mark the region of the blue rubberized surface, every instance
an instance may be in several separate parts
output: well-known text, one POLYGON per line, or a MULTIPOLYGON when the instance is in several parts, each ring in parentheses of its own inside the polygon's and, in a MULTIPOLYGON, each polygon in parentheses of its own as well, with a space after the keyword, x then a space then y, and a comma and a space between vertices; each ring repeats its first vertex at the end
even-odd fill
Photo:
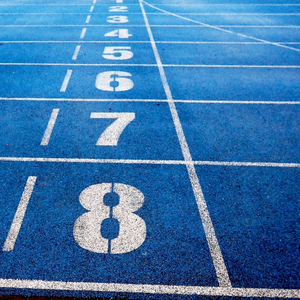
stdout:
MULTIPOLYGON (((273 299, 281 299, 280 291, 295 289, 300 299, 299 193, 300 165, 299 149, 300 47, 300 8, 298 0, 261 2, 257 0, 236 1, 198 0, 148 0, 155 8, 143 4, 179 118, 180 126, 174 121, 166 94, 140 5, 138 0, 13 0, 0 2, 0 202, 0 295, 111 297, 136 299, 257 299, 247 296, 231 297, 226 289, 218 297, 213 294, 188 295, 184 287, 219 287, 218 277, 205 232, 195 194, 195 180, 188 171, 178 136, 181 125, 203 193, 228 274, 233 288, 276 289, 273 299), (87 211, 79 201, 81 192, 90 186, 102 183, 123 184, 138 189, 144 196, 144 204, 135 214, 144 220, 147 229, 145 241, 136 249, 124 254, 96 253, 82 248, 75 240, 73 232, 75 221, 87 211), (163 292, 149 293, 62 290, 49 287, 42 289, 3 286, 1 279, 148 285, 177 286, 178 290, 169 294, 163 292), (135 118, 121 133, 117 146, 96 146, 99 136, 113 123, 113 119, 91 119, 91 113, 135 113, 135 118), (37 178, 13 251, 3 249, 29 175, 37 178), (97 74, 110 71, 129 73, 134 86, 124 92, 101 90, 96 83, 97 74), (102 56, 106 47, 129 47, 134 57, 124 60, 109 60, 102 56), (53 109, 60 109, 48 146, 41 143, 53 109), (104 35, 119 30, 128 30, 129 38, 104 35), (125 16, 127 21, 121 24, 109 22, 112 16, 125 16), (72 74, 65 91, 61 90, 68 69, 72 74), (127 6, 126 12, 109 12, 113 6, 127 6), (76 45, 81 47, 76 59, 72 59, 76 45), (170 15, 156 8, 176 14, 170 15)), ((101 235, 111 242, 120 235, 120 222, 111 215, 101 224, 101 235)), ((112 200, 117 194, 112 193, 105 202, 111 211, 119 200, 112 200)))

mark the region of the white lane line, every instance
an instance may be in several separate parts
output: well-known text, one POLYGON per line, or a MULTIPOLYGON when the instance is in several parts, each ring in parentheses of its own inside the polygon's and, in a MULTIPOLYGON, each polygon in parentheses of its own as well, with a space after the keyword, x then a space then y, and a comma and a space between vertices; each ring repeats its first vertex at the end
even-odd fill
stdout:
POLYGON ((72 74, 72 70, 67 70, 67 73, 66 74, 60 90, 60 92, 65 92, 67 88, 68 84, 72 74))
MULTIPOLYGON (((16 44, 39 43, 63 43, 61 44, 68 43, 78 43, 78 40, 70 41, 62 41, 56 40, 58 41, 0 41, 0 43, 7 44, 16 44)), ((80 41, 80 43, 84 43, 88 44, 89 43, 94 44, 98 44, 109 43, 106 41, 80 41)), ((151 42, 147 41, 130 41, 130 43, 137 43, 144 44, 148 44, 151 42)), ((127 43, 128 45, 128 41, 118 41, 115 43, 127 43)))
MULTIPOLYGON (((235 45, 266 45, 265 43, 259 42, 217 42, 197 41, 156 41, 156 44, 206 44, 235 45)), ((57 40, 59 41, 0 41, 0 43, 7 44, 14 44, 33 43, 31 44, 38 43, 70 43, 78 43, 78 41, 77 40, 73 41, 61 41, 57 40)), ((107 43, 107 41, 80 41, 80 43, 84 43, 99 44, 107 43)), ((275 42, 278 43, 289 45, 300 45, 300 42, 275 42)), ((150 41, 130 41, 130 43, 147 44, 151 43, 150 42, 150 41)), ((115 43, 128 43, 128 41, 118 41, 115 43)))
POLYGON ((45 163, 43 162, 56 163, 78 163, 113 164, 134 164, 167 165, 186 165, 186 161, 174 160, 148 160, 116 159, 107 159, 73 158, 58 158, 36 157, 0 157, 0 161, 19 162, 38 162, 45 163))
POLYGON ((140 5, 150 40, 157 64, 164 89, 167 97, 170 110, 181 148, 183 156, 185 161, 190 161, 186 165, 190 180, 196 200, 207 241, 210 252, 215 269, 219 284, 222 287, 231 287, 231 283, 223 257, 209 213, 199 181, 187 142, 183 131, 177 111, 165 73, 162 64, 148 20, 141 0, 139 0, 140 5))
POLYGON ((88 12, 92 13, 94 9, 94 6, 91 6, 90 11, 88 12))
MULTIPOLYGON (((4 97, 0 97, 0 101, 44 101, 67 102, 164 102, 168 103, 168 100, 164 99, 117 99, 119 98, 111 99, 87 98, 18 98, 4 97)), ((231 104, 254 105, 300 105, 300 101, 264 101, 256 100, 258 101, 240 100, 187 100, 181 99, 183 100, 172 100, 176 103, 197 104, 231 104)))
MULTIPOLYGON (((173 68, 255 68, 278 69, 300 69, 300 65, 205 65, 201 65, 167 64, 162 64, 162 67, 173 68)), ((91 64, 61 63, 0 63, 0 66, 78 66, 82 67, 99 66, 109 66, 130 67, 157 67, 157 64, 91 64)))
POLYGON ((86 19, 86 22, 84 23, 89 24, 91 17, 91 15, 88 15, 86 19))
POLYGON ((52 133, 59 111, 59 109, 53 109, 46 129, 44 135, 42 139, 41 145, 43 146, 47 146, 49 143, 52 133))
POLYGON ((79 45, 77 46, 76 47, 74 53, 72 57, 72 60, 76 60, 78 56, 81 46, 79 45))
POLYGON ((88 291, 109 292, 145 293, 150 294, 168 294, 191 295, 234 297, 247 297, 270 298, 281 298, 300 299, 300 290, 294 289, 275 289, 253 288, 242 288, 220 287, 192 286, 157 285, 143 284, 133 284, 111 283, 79 282, 46 281, 42 280, 32 280, 0 279, 0 287, 5 288, 18 288, 27 289, 50 290, 88 291))
POLYGON ((80 39, 83 39, 85 36, 87 29, 88 28, 83 28, 80 36, 80 39))
POLYGON ((300 167, 300 163, 283 163, 263 162, 238 162, 218 161, 194 161, 194 164, 197 165, 221 166, 236 167, 264 167, 283 168, 298 168, 300 167))
POLYGON ((95 66, 120 66, 124 67, 128 66, 135 67, 157 67, 156 64, 85 64, 67 63, 0 63, 0 67, 1 65, 12 66, 88 66, 86 67, 95 66))
MULTIPOLYGON (((71 24, 65 25, 67 24, 53 24, 49 25, 45 24, 41 25, 31 24, 28 24, 24 25, 0 25, 0 27, 22 27, 20 28, 27 27, 82 27, 82 25, 71 24)), ((120 27, 120 25, 113 25, 115 24, 107 25, 101 24, 98 24, 94 25, 87 25, 85 26, 94 27, 120 27)), ((129 24, 125 26, 128 27, 145 27, 145 25, 137 25, 129 24)))
POLYGON ((273 46, 284 48, 298 52, 300 52, 300 49, 295 48, 286 46, 282 44, 272 42, 262 39, 260 39, 247 35, 224 29, 217 26, 210 25, 205 23, 193 20, 170 12, 159 8, 150 4, 143 0, 143 4, 144 3, 148 6, 163 12, 165 12, 165 13, 181 19, 185 20, 198 24, 206 26, 208 28, 210 28, 227 33, 242 37, 247 38, 265 43, 266 44, 275 45, 273 46))
POLYGON ((116 3, 121 4, 119 3, 123 3, 123 0, 116 0, 116 3))
POLYGON ((98 164, 135 164, 158 165, 185 165, 187 166, 192 164, 196 165, 207 166, 216 166, 239 167, 259 167, 266 168, 264 167, 279 168, 300 168, 300 163, 287 163, 265 162, 241 162, 219 161, 198 161, 176 160, 158 160, 126 159, 109 159, 87 158, 72 158, 38 157, 0 157, 0 162, 29 162, 52 163, 80 163, 87 164, 85 163, 98 164))
POLYGON ((97 98, 93 99, 85 98, 87 99, 81 98, 16 98, 0 97, 0 101, 52 101, 65 102, 63 101, 72 102, 168 102, 168 100, 164 99, 114 99, 109 98, 107 99, 101 99, 97 98))
POLYGON ((259 100, 255 101, 243 100, 245 101, 239 100, 175 100, 173 101, 178 103, 195 104, 236 104, 255 105, 300 105, 300 101, 261 101, 259 100))
MULTIPOLYGON (((259 15, 257 16, 265 16, 263 15, 270 16, 299 16, 300 14, 300 13, 180 13, 180 15, 190 15, 209 16, 221 16, 225 15, 225 16, 229 15, 236 16, 242 15, 241 16, 247 15, 246 16, 250 15, 250 16, 254 15, 253 16, 259 15)), ((154 13, 149 13, 152 14, 156 14, 154 13)))
POLYGON ((33 176, 29 176, 27 180, 19 205, 16 212, 11 226, 9 232, 2 250, 5 251, 11 251, 13 250, 24 218, 28 204, 31 197, 36 180, 37 177, 33 176))
POLYGON ((93 4, 96 4, 97 0, 93 0, 93 4))

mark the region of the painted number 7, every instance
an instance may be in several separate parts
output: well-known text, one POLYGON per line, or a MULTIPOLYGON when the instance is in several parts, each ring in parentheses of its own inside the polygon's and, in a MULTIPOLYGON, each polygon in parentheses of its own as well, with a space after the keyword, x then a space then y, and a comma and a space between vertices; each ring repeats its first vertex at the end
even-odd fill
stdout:
POLYGON ((120 137, 120 136, 128 124, 135 119, 135 113, 100 113, 92 112, 90 118, 95 119, 116 119, 101 135, 96 144, 98 146, 117 146, 118 141, 120 137))

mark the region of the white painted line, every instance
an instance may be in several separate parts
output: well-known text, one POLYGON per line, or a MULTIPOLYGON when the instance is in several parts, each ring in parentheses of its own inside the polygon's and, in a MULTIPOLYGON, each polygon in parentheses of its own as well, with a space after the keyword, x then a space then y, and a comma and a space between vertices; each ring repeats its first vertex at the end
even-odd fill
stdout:
POLYGON ((128 66, 135 67, 156 67, 156 64, 86 64, 66 63, 23 63, 0 63, 0 67, 1 65, 12 66, 84 66, 82 67, 87 66, 87 67, 94 66, 120 66, 124 67, 128 66))
POLYGON ((0 157, 0 161, 5 162, 29 162, 52 163, 64 163, 103 164, 126 164, 167 165, 185 165, 187 166, 192 164, 196 165, 209 166, 216 166, 239 167, 258 167, 285 168, 300 168, 300 163, 287 163, 265 162, 241 162, 219 161, 198 161, 176 160, 152 160, 130 159, 108 159, 86 158, 70 158, 36 157, 0 157))
POLYGON ((94 6, 91 6, 89 13, 90 11, 90 13, 93 12, 94 8, 94 6))
POLYGON ((210 25, 205 23, 193 20, 170 12, 159 8, 150 4, 143 0, 143 4, 144 3, 148 6, 163 12, 170 15, 174 16, 178 18, 192 22, 198 24, 206 26, 208 28, 210 28, 227 33, 242 37, 251 39, 257 41, 264 42, 262 43, 273 45, 279 47, 284 48, 298 52, 300 52, 300 49, 295 48, 286 46, 282 44, 277 43, 268 41, 263 39, 259 39, 251 36, 239 33, 234 32, 229 30, 223 29, 217 26, 210 25))
MULTIPOLYGON (((119 98, 114 99, 110 99, 88 98, 18 98, 4 97, 0 97, 0 101, 44 101, 67 102, 155 102, 168 103, 168 100, 164 99, 117 99, 119 98)), ((263 105, 300 105, 300 101, 264 101, 256 100, 258 101, 240 100, 172 100, 176 103, 197 104, 228 104, 263 105)))
POLYGON ((3 247, 3 251, 11 251, 13 250, 24 218, 28 204, 31 197, 36 180, 37 177, 33 176, 29 176, 24 190, 18 207, 16 212, 11 226, 7 237, 5 243, 3 247))
MULTIPOLYGON (((162 64, 163 67, 172 68, 209 68, 254 68, 281 69, 299 69, 300 65, 192 65, 170 64, 162 64)), ((0 66, 56 66, 78 66, 82 67, 99 66, 109 66, 130 67, 157 67, 157 64, 92 64, 60 63, 0 63, 0 66)))
POLYGON ((108 164, 138 164, 161 165, 186 165, 186 161, 174 160, 148 160, 116 159, 100 159, 78 158, 58 158, 36 157, 0 157, 0 161, 19 162, 30 162, 53 163, 77 163, 108 164))
POLYGON ((255 101, 243 100, 245 101, 239 100, 191 100, 174 100, 174 102, 190 104, 236 104, 255 105, 300 105, 300 101, 294 101, 296 102, 290 101, 261 101, 259 100, 255 101))
POLYGON ((158 102, 168 102, 168 100, 164 99, 114 99, 110 99, 112 98, 106 99, 98 99, 100 98, 93 99, 85 98, 87 99, 81 98, 10 98, 0 97, 0 101, 47 101, 74 102, 153 102, 157 103, 158 102))
POLYGON ((30 280, 0 279, 0 287, 5 288, 33 289, 42 290, 57 290, 80 291, 116 292, 158 294, 199 295, 205 296, 242 297, 274 298, 283 298, 300 299, 300 291, 296 289, 274 289, 252 288, 213 287, 199 286, 183 286, 161 285, 139 284, 106 283, 84 282, 70 282, 54 281, 30 280))
POLYGON ((67 73, 66 74, 60 90, 60 92, 65 92, 67 88, 68 84, 72 74, 72 70, 67 70, 67 73))
POLYGON ((190 161, 186 165, 198 208, 202 222, 208 245, 220 287, 231 287, 231 283, 219 244, 215 234, 215 232, 208 210, 195 168, 194 164, 192 162, 192 157, 184 134, 176 108, 161 61, 145 11, 141 0, 139 0, 141 9, 147 29, 151 44, 155 57, 164 89, 167 97, 170 110, 181 148, 183 155, 185 161, 190 161))
POLYGON ((118 3, 123 3, 123 0, 116 0, 116 3, 120 4, 118 3))
POLYGON ((84 23, 88 24, 90 22, 91 16, 92 15, 88 15, 86 19, 86 22, 84 23))
POLYGON ((51 115, 46 129, 41 143, 42 146, 47 146, 49 143, 54 126, 59 112, 59 109, 53 109, 52 113, 51 115))
MULTIPOLYGON (((265 43, 259 42, 216 42, 196 41, 156 41, 156 44, 212 44, 237 45, 265 45, 265 43)), ((78 41, 77 40, 73 41, 61 41, 57 40, 59 41, 0 41, 0 43, 7 44, 12 44, 17 43, 15 44, 38 43, 50 43, 48 44, 55 43, 78 43, 78 41)), ((107 43, 107 41, 80 41, 80 43, 84 43, 99 44, 107 43)), ((289 45, 300 45, 300 42, 275 42, 277 43, 289 45)), ((130 41, 130 43, 144 44, 147 44, 151 42, 149 41, 130 41)), ((118 41, 115 43, 129 43, 128 41, 118 41)))
POLYGON ((93 0, 93 4, 95 4, 97 1, 98 0, 93 0))
POLYGON ((80 39, 83 39, 85 36, 87 29, 88 28, 83 28, 80 36, 80 39))
POLYGON ((218 161, 194 161, 195 166, 196 165, 202 165, 219 166, 238 167, 263 167, 282 168, 300 168, 300 163, 282 163, 262 162, 238 162, 218 161))
MULTIPOLYGON (((24 25, 0 25, 0 27, 22 27, 20 28, 27 27, 82 27, 82 25, 71 24, 65 25, 67 24, 56 24, 46 25, 48 24, 41 25, 31 24, 28 24, 24 25)), ((102 24, 99 24, 95 25, 87 25, 85 26, 94 27, 120 27, 120 25, 113 25, 115 24, 108 25, 102 24)), ((128 27, 145 27, 145 25, 137 25, 129 24, 125 26, 128 27)))
POLYGON ((81 46, 79 45, 77 46, 76 46, 72 59, 72 60, 76 60, 78 56, 81 46))
MULTIPOLYGON (((236 16, 242 15, 241 16, 247 15, 245 16, 257 16, 255 15, 262 16, 299 16, 300 14, 300 13, 180 13, 180 15, 190 15, 209 16, 225 16, 229 15, 236 16)), ((152 14, 154 14, 153 12, 152 14)))

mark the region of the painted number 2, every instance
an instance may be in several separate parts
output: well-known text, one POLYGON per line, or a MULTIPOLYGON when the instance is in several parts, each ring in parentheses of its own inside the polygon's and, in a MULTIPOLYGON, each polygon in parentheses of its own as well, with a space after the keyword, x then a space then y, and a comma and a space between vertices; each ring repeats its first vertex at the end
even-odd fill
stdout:
POLYGON ((118 183, 103 183, 90 186, 82 191, 79 198, 81 205, 89 211, 78 218, 75 223, 73 233, 76 242, 81 247, 92 252, 107 254, 107 253, 116 254, 128 253, 140 247, 146 239, 146 225, 143 219, 134 213, 140 209, 144 202, 144 196, 141 191, 132 186, 118 183), (119 224, 119 233, 117 237, 110 240, 103 237, 101 233, 101 228, 104 220, 112 218, 117 220, 119 224), (115 192, 119 197, 119 203, 112 208, 112 214, 110 207, 104 204, 104 195, 115 192))

